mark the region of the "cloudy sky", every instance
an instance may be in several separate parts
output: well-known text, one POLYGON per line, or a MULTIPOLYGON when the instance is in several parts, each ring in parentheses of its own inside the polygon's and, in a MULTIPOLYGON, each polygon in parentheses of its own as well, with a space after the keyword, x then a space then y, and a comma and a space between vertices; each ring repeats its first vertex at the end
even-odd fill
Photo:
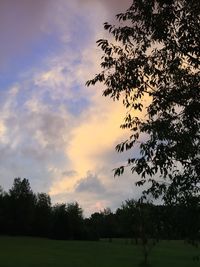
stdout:
POLYGON ((15 177, 28 178, 35 192, 45 192, 50 193, 53 203, 78 201, 87 215, 94 211, 109 207, 114 210, 124 200, 131 197, 137 198, 140 194, 133 184, 136 178, 128 173, 121 177, 114 179, 112 169, 120 165, 128 155, 118 155, 114 148, 117 143, 123 140, 126 133, 118 128, 124 117, 124 110, 121 104, 102 97, 102 85, 86 88, 84 83, 98 73, 101 54, 95 43, 98 39, 104 37, 103 22, 114 20, 114 15, 127 9, 131 5, 131 0, 55 0, 0 0, 0 33, 1 37, 0 48, 0 152, 0 183, 6 191, 10 188, 15 177))

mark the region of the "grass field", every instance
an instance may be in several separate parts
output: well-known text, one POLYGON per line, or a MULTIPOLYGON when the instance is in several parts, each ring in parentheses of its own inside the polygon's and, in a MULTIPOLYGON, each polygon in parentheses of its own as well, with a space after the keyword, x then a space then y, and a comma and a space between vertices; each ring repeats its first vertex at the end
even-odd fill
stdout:
MULTIPOLYGON (((137 246, 125 243, 124 240, 110 242, 104 241, 97 242, 75 241, 57 241, 45 239, 23 237, 0 237, 0 267, 51 267, 87 267, 131 267, 138 266, 141 260, 141 248, 137 246)), ((200 249, 196 249, 179 241, 161 241, 160 244, 153 248, 150 257, 150 262, 152 267, 200 267, 200 262, 193 262, 192 257, 198 253, 200 253, 200 249)))

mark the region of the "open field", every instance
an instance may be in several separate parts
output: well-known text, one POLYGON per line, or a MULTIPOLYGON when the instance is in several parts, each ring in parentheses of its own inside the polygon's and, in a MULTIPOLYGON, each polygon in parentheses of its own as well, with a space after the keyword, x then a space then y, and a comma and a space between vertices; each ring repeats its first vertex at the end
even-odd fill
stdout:
MULTIPOLYGON (((95 267, 131 267, 138 266, 142 256, 140 247, 135 245, 127 244, 123 240, 115 241, 112 243, 105 241, 96 242, 78 241, 57 241, 45 239, 23 237, 0 237, 0 267, 31 267, 35 266, 40 267, 62 267, 66 266, 73 267, 84 267, 88 266, 95 267)), ((198 253, 200 253, 200 249, 196 249, 179 241, 162 241, 160 244, 153 248, 150 257, 151 266, 160 267, 200 267, 200 262, 193 262, 192 257, 198 253)))

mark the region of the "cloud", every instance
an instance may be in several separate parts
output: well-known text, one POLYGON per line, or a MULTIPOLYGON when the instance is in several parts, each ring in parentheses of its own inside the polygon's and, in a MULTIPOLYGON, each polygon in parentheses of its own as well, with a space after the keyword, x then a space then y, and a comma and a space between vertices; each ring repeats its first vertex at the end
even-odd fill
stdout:
POLYGON ((42 32, 42 26, 46 19, 47 18, 46 13, 50 4, 51 0, 14 0, 16 1, 8 0, 0 0, 0 34, 1 38, 0 51, 0 55, 1 67, 2 63, 6 64, 8 60, 14 57, 19 53, 23 53, 26 48, 27 50, 31 41, 38 37, 42 32))
MULTIPOLYGON (((119 128, 123 120, 125 109, 121 103, 102 97, 102 84, 92 88, 85 88, 85 82, 99 72, 99 65, 101 58, 100 53, 96 46, 95 41, 103 32, 102 22, 112 17, 111 13, 115 14, 118 8, 122 8, 122 1, 78 1, 57 0, 53 2, 49 0, 48 4, 44 5, 38 15, 38 20, 30 29, 30 34, 23 29, 19 29, 23 38, 18 41, 23 43, 22 47, 28 44, 30 38, 37 38, 41 33, 55 37, 45 42, 45 51, 35 66, 28 65, 25 71, 20 69, 20 80, 8 86, 6 91, 1 92, 0 131, 0 182, 7 189, 11 184, 14 177, 19 176, 29 178, 34 191, 38 192, 44 191, 50 194, 54 202, 65 202, 78 201, 83 207, 87 215, 96 210, 109 206, 114 209, 124 200, 135 193, 132 175, 126 173, 125 177, 114 179, 112 169, 117 166, 122 160, 121 156, 116 154, 114 147, 119 142, 124 139, 127 133, 119 128), (53 45, 59 41, 59 46, 54 50, 51 45, 54 38, 53 45), (77 4, 82 4, 81 8, 77 8, 77 4), (100 12, 101 16, 97 16, 100 12)), ((28 0, 23 9, 23 13, 36 12, 29 8, 28 0)), ((30 18, 21 18, 28 26, 32 19, 32 14, 30 18)), ((40 1, 34 1, 35 9, 39 8, 40 1)), ((13 1, 8 1, 9 10, 13 1)), ((125 1, 123 6, 129 1, 125 1)))
POLYGON ((78 170, 83 175, 89 170, 95 170, 98 166, 104 164, 99 162, 100 156, 104 151, 114 148, 114 145, 120 138, 123 134, 123 131, 119 129, 119 126, 122 121, 122 115, 120 105, 113 106, 112 103, 103 104, 103 98, 101 104, 100 101, 92 102, 92 107, 84 115, 82 119, 81 124, 77 127, 73 129, 72 135, 72 139, 68 147, 66 152, 74 163, 74 169, 78 170), (79 161, 76 160, 78 157, 79 161))
POLYGON ((76 174, 78 173, 74 170, 67 170, 61 173, 63 174, 61 175, 65 176, 69 176, 70 177, 78 175, 76 174))
POLYGON ((83 178, 78 181, 76 186, 75 188, 75 192, 79 193, 84 192, 100 194, 104 194, 106 191, 106 190, 102 183, 98 177, 98 176, 93 174, 90 172, 88 172, 86 177, 83 178))
POLYGON ((84 209, 84 216, 90 216, 91 213, 102 210, 107 207, 110 207, 113 211, 117 209, 125 199, 129 199, 133 198, 138 199, 141 194, 141 188, 136 188, 134 185, 134 177, 129 173, 131 172, 126 171, 124 176, 114 179, 111 173, 109 173, 108 168, 98 174, 89 173, 91 174, 88 178, 88 174, 83 178, 79 177, 75 185, 70 189, 64 188, 66 189, 57 194, 51 195, 53 202, 69 202, 78 201, 84 209))
POLYGON ((118 12, 122 12, 129 8, 132 3, 132 0, 122 0, 124 1, 116 0, 79 0, 79 2, 80 2, 87 5, 97 5, 99 4, 103 6, 107 11, 108 12, 113 15, 114 14, 115 16, 118 12))
POLYGON ((0 51, 0 55, 1 69, 8 65, 13 61, 17 60, 24 55, 28 56, 33 48, 38 46, 38 44, 42 39, 59 37, 60 41, 66 44, 70 43, 74 37, 76 37, 77 43, 73 42, 74 47, 81 44, 91 37, 90 32, 97 33, 102 27, 103 22, 114 18, 117 13, 125 10, 129 7, 132 1, 128 0, 121 1, 117 0, 77 0, 73 1, 65 0, 59 0, 55 1, 51 0, 14 0, 2 0, 0 3, 0 34, 1 38, 0 51), (87 29, 79 30, 86 21, 89 21, 87 29), (102 16, 95 16, 99 11, 102 16), (80 33, 84 31, 84 35, 80 33))

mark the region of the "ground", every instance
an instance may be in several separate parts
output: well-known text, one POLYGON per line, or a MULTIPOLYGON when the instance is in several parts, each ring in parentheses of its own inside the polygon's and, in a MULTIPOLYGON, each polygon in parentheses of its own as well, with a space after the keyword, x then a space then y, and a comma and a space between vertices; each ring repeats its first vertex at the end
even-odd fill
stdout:
MULTIPOLYGON (((90 241, 58 241, 39 238, 17 237, 0 237, 0 267, 31 267, 35 266, 40 267, 83 267, 87 266, 96 267, 134 267, 138 266, 142 258, 142 252, 141 247, 133 245, 125 240, 115 240, 111 243, 106 240, 96 242, 90 241)), ((152 267, 200 267, 200 262, 193 261, 193 256, 200 254, 200 248, 196 249, 182 241, 162 241, 152 249, 150 256, 150 262, 152 267)))

